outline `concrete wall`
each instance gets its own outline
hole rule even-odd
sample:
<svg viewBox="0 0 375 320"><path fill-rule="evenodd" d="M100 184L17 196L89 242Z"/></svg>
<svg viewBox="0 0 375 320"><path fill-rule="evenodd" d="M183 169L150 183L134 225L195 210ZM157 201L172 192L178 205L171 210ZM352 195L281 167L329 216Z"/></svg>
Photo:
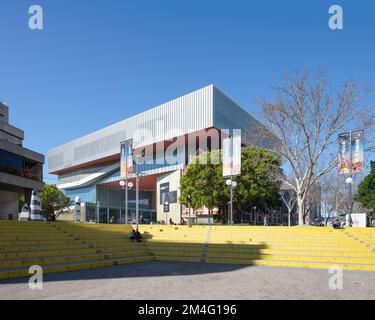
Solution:
<svg viewBox="0 0 375 320"><path fill-rule="evenodd" d="M18 218L19 197L18 193L1 190L0 191L0 220L9 220L8 215L12 215L12 220L17 220Z"/></svg>
<svg viewBox="0 0 375 320"><path fill-rule="evenodd" d="M178 202L169 204L169 212L164 214L163 210L163 206L160 202L160 185L164 183L169 183L169 192L177 191L177 200L180 195L180 178L182 174L182 170L175 170L177 171L170 172L160 176L157 179L157 197L156 201L157 215L157 221L166 221L166 224L169 224L169 219L172 218L173 222L179 224L180 222L182 211L182 206Z"/></svg>

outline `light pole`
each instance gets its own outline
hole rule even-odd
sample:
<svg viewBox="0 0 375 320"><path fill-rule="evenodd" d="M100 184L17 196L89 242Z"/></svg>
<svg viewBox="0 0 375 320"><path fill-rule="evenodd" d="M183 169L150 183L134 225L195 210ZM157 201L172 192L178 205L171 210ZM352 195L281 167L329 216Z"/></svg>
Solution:
<svg viewBox="0 0 375 320"><path fill-rule="evenodd" d="M230 179L226 180L226 184L230 189L230 224L233 225L233 189L237 186L237 182L235 181L233 181L233 177L231 175Z"/></svg>
<svg viewBox="0 0 375 320"><path fill-rule="evenodd" d="M126 181L122 180L119 183L121 187L121 188L125 190L125 224L128 224L128 191L127 180L127 176L125 180Z"/></svg>
<svg viewBox="0 0 375 320"><path fill-rule="evenodd" d="M132 189L134 185L133 186L133 182L129 181L128 184L128 189L131 190ZM128 215L128 212L127 213Z"/></svg>
<svg viewBox="0 0 375 320"><path fill-rule="evenodd" d="M135 156L136 160L136 229L138 232L139 218L139 159L143 157L144 156L144 152L141 152Z"/></svg>
<svg viewBox="0 0 375 320"><path fill-rule="evenodd" d="M119 182L120 186L125 190L125 224L128 224L128 187L130 190L133 186L133 183L131 181L127 182L127 177L124 182L124 180L123 180Z"/></svg>
<svg viewBox="0 0 375 320"><path fill-rule="evenodd" d="M189 195L187 196L188 204L188 225L191 226L191 196Z"/></svg>
<svg viewBox="0 0 375 320"><path fill-rule="evenodd" d="M353 209L352 191L353 185L354 182L352 177L351 176L346 179L346 182L349 188L349 208L348 223L348 227L352 227L352 221L351 216Z"/></svg>
<svg viewBox="0 0 375 320"><path fill-rule="evenodd" d="M97 201L97 208L96 206L97 212L97 220L96 218L98 225L100 222L100 201Z"/></svg>
<svg viewBox="0 0 375 320"><path fill-rule="evenodd" d="M253 216L255 220L255 224L256 222L256 212L257 208L255 205L254 207L253 210L254 208Z"/></svg>
<svg viewBox="0 0 375 320"><path fill-rule="evenodd" d="M169 202L167 201L164 202L163 211L164 211L166 216L165 217L165 223L167 226L168 222L167 219L168 215L168 211L170 210L167 209L169 205Z"/></svg>

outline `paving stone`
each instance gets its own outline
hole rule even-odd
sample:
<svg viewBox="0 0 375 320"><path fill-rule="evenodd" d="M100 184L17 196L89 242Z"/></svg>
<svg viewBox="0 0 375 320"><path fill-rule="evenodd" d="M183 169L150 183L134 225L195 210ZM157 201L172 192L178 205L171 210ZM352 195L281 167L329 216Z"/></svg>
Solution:
<svg viewBox="0 0 375 320"><path fill-rule="evenodd" d="M243 299L369 299L375 299L375 273L367 272L343 271L343 290L333 290L329 288L329 279L333 275L324 270L234 265L173 262L149 262L144 263L45 275L43 290L30 290L28 286L28 279L13 279L0 281L0 299L137 299L159 299L166 300L171 299L186 300L199 299L222 299L226 300Z"/></svg>

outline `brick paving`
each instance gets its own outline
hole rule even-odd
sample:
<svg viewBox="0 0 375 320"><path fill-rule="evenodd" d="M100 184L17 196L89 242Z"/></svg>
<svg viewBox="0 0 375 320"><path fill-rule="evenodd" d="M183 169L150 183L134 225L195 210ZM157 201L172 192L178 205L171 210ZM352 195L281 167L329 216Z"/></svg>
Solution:
<svg viewBox="0 0 375 320"><path fill-rule="evenodd" d="M148 262L137 264L45 275L43 290L29 290L27 279L17 279L0 281L0 299L128 299L159 299L163 300L174 299L182 300L199 299L328 299L375 299L375 273L365 272L343 271L343 290L333 290L329 288L329 280L332 275L326 270L230 265L169 262Z"/></svg>

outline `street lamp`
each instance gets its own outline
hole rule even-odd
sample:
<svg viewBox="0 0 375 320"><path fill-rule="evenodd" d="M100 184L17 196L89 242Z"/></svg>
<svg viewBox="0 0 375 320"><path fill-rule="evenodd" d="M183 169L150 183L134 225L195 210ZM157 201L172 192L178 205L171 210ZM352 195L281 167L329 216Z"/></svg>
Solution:
<svg viewBox="0 0 375 320"><path fill-rule="evenodd" d="M136 229L138 232L139 218L139 175L140 177L139 170L139 159L141 159L144 155L144 151L142 151L142 152L136 155L135 154L136 164Z"/></svg>
<svg viewBox="0 0 375 320"><path fill-rule="evenodd" d="M165 201L164 204L164 208L163 208L166 216L165 219L165 223L167 226L168 222L167 220L168 214L168 212L167 207L169 206L169 202L167 201Z"/></svg>
<svg viewBox="0 0 375 320"><path fill-rule="evenodd" d="M352 227L352 221L351 216L353 209L352 191L353 186L354 182L353 178L352 177L348 177L346 180L346 184L348 185L349 189L349 212L348 223L348 227Z"/></svg>
<svg viewBox="0 0 375 320"><path fill-rule="evenodd" d="M237 182L232 180L234 179L231 176L230 179L226 180L226 184L230 189L230 224L233 225L233 189L237 186Z"/></svg>
<svg viewBox="0 0 375 320"><path fill-rule="evenodd" d="M128 193L127 182L123 180L122 179L119 183L121 187L121 188L125 190L125 224L128 224ZM127 176L126 179L127 181Z"/></svg>
<svg viewBox="0 0 375 320"><path fill-rule="evenodd" d="M130 190L133 186L133 184L130 180L127 184L127 176L126 179L119 182L119 184L121 187L121 188L125 190L125 224L128 224L128 187Z"/></svg>
<svg viewBox="0 0 375 320"><path fill-rule="evenodd" d="M255 205L253 209L254 209L254 215L253 216L255 220L255 225L257 221L257 219L256 212L257 208Z"/></svg>
<svg viewBox="0 0 375 320"><path fill-rule="evenodd" d="M189 195L187 196L188 206L188 225L191 226L191 196Z"/></svg>

